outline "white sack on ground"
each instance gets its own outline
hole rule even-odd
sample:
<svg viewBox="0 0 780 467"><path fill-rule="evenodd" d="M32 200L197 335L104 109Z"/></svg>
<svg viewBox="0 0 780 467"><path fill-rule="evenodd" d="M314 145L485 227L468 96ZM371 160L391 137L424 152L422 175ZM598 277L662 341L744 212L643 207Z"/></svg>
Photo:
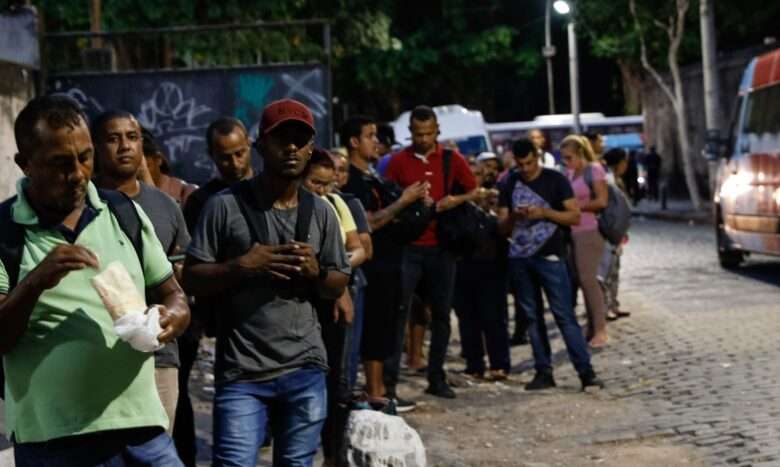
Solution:
<svg viewBox="0 0 780 467"><path fill-rule="evenodd" d="M371 410L355 410L350 413L345 435L345 448L346 464L351 467L426 467L425 449L421 439L416 431L407 424L401 417L388 415L383 413Z"/></svg>

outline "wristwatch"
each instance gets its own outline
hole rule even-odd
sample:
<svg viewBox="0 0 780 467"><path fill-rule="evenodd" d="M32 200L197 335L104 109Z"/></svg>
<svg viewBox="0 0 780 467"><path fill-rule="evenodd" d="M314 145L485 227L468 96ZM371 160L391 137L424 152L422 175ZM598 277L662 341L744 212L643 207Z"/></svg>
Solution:
<svg viewBox="0 0 780 467"><path fill-rule="evenodd" d="M322 267L319 269L318 278L320 281L324 281L327 277L329 272L326 268L322 268Z"/></svg>

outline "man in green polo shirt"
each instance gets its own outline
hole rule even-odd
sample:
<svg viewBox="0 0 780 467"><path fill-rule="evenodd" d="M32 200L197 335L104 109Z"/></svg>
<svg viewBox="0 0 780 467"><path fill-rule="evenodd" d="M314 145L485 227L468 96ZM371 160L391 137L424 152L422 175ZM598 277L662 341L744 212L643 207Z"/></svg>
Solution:
<svg viewBox="0 0 780 467"><path fill-rule="evenodd" d="M189 308L147 216L139 209L143 261L90 180L93 168L93 148L86 120L73 100L58 95L35 98L21 112L14 123L18 152L15 160L26 176L17 184L17 198L11 209L12 221L24 228L24 244L17 285L10 289L6 265L0 263L0 347L6 371L6 417L8 432L15 446L16 467L80 467L114 465L181 466L170 438L164 432L167 420L155 388L153 354L138 352L117 338L110 316L89 280L112 261L123 263L140 293L147 289L160 305L162 332L157 339L167 343L183 332L189 322Z"/></svg>

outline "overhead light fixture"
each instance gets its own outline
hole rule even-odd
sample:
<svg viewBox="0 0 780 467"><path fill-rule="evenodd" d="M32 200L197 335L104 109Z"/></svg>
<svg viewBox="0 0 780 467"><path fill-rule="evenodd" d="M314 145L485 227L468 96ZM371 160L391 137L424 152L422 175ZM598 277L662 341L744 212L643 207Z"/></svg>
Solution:
<svg viewBox="0 0 780 467"><path fill-rule="evenodd" d="M570 13L571 9L571 8L567 1L563 0L557 0L553 3L553 7L558 14L560 14L565 15Z"/></svg>

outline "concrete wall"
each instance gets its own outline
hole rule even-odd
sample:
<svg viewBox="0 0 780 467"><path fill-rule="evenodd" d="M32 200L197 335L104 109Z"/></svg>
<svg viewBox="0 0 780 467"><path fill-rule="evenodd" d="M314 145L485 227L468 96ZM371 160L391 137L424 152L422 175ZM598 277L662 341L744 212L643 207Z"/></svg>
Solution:
<svg viewBox="0 0 780 467"><path fill-rule="evenodd" d="M24 106L34 95L35 90L33 73L19 66L4 63L0 63L0 199L5 199L15 193L15 186L17 179L21 176L21 172L14 162L13 157L17 150L13 129L13 124L16 116Z"/></svg>

